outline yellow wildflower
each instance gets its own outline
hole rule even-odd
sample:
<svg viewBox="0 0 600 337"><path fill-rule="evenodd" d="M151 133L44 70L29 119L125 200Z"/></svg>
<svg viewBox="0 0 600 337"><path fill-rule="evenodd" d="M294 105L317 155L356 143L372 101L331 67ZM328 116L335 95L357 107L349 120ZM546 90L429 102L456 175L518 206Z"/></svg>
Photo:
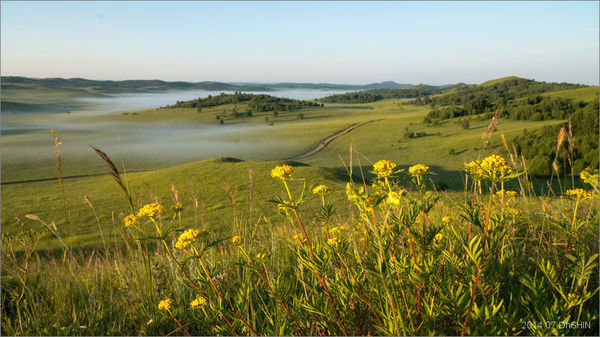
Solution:
<svg viewBox="0 0 600 337"><path fill-rule="evenodd" d="M573 293L569 293L567 297L567 303L569 307L575 306L577 305L579 301L579 297L577 294Z"/></svg>
<svg viewBox="0 0 600 337"><path fill-rule="evenodd" d="M380 160L373 165L374 173L376 173L378 177L379 178L383 178L391 176L393 174L393 170L398 166L394 163L390 161L386 160Z"/></svg>
<svg viewBox="0 0 600 337"><path fill-rule="evenodd" d="M172 305L173 301L171 299L167 298L168 299L161 300L158 305L158 310L165 310L170 312Z"/></svg>
<svg viewBox="0 0 600 337"><path fill-rule="evenodd" d="M383 190L387 187L384 181L379 180L375 180L372 184L372 187L375 189Z"/></svg>
<svg viewBox="0 0 600 337"><path fill-rule="evenodd" d="M478 180L482 179L483 177L483 171L481 168L481 161L479 160L475 160L477 161L472 161L469 163L465 165L465 170L473 179Z"/></svg>
<svg viewBox="0 0 600 337"><path fill-rule="evenodd" d="M185 249L189 246L195 242L196 238L202 234L203 233L199 230L193 229L188 229L178 237L178 239L175 245L176 248L181 250Z"/></svg>
<svg viewBox="0 0 600 337"><path fill-rule="evenodd" d="M332 236L336 236L340 233L344 231L348 230L348 227L344 225L341 226L335 227L334 227L329 230L329 235Z"/></svg>
<svg viewBox="0 0 600 337"><path fill-rule="evenodd" d="M171 209L174 213L179 212L183 210L183 205L180 203L176 203L175 205L171 206Z"/></svg>
<svg viewBox="0 0 600 337"><path fill-rule="evenodd" d="M512 168L509 166L504 158L498 155L490 155L484 159L481 163L481 168L484 172L485 177L493 181L503 178L513 173Z"/></svg>
<svg viewBox="0 0 600 337"><path fill-rule="evenodd" d="M190 303L190 307L194 309L197 308L202 308L204 307L206 303L206 299L203 297L200 296L198 297Z"/></svg>
<svg viewBox="0 0 600 337"><path fill-rule="evenodd" d="M302 242L306 241L305 240L304 236L300 234L297 234L291 237L291 241L294 243L298 243L298 241Z"/></svg>
<svg viewBox="0 0 600 337"><path fill-rule="evenodd" d="M131 214L124 218L124 219L123 223L125 227L129 227L134 226L136 225L138 221L138 217L136 215L132 214Z"/></svg>
<svg viewBox="0 0 600 337"><path fill-rule="evenodd" d="M448 216L444 216L441 221L443 222L441 223L448 224L451 222L451 218Z"/></svg>
<svg viewBox="0 0 600 337"><path fill-rule="evenodd" d="M594 174L592 174L586 170L580 173L580 177L583 182L588 184L592 186L597 192L600 184L599 179L599 175L598 173Z"/></svg>
<svg viewBox="0 0 600 337"><path fill-rule="evenodd" d="M513 197L516 196L516 192L515 191L505 190L500 190L495 193L500 196L504 195L509 197Z"/></svg>
<svg viewBox="0 0 600 337"><path fill-rule="evenodd" d="M165 208L161 205L158 203L152 203L144 206L139 210L137 216L140 217L153 217L159 214L163 214L165 212Z"/></svg>
<svg viewBox="0 0 600 337"><path fill-rule="evenodd" d="M509 208L509 212L514 216L518 216L522 213L521 210L514 208Z"/></svg>
<svg viewBox="0 0 600 337"><path fill-rule="evenodd" d="M389 194L388 192L387 202L392 205L399 205L400 203L400 195L396 192L390 192Z"/></svg>
<svg viewBox="0 0 600 337"><path fill-rule="evenodd" d="M435 246L439 246L440 245L442 240L443 240L443 236L444 237L442 233L437 233L434 237L434 244Z"/></svg>
<svg viewBox="0 0 600 337"><path fill-rule="evenodd" d="M266 253L262 252L264 253L259 253L256 255L256 259L260 261L266 258Z"/></svg>
<svg viewBox="0 0 600 337"><path fill-rule="evenodd" d="M571 196L583 199L591 198L592 194L591 193L579 188L577 189L570 189L566 191L566 195L569 196Z"/></svg>
<svg viewBox="0 0 600 337"><path fill-rule="evenodd" d="M319 195L323 195L330 192L330 188L328 186L324 185L319 185L313 189L312 193L316 195L319 194Z"/></svg>
<svg viewBox="0 0 600 337"><path fill-rule="evenodd" d="M241 236L237 236L237 235L233 237L231 241L234 245L237 245L241 243L243 239Z"/></svg>
<svg viewBox="0 0 600 337"><path fill-rule="evenodd" d="M285 165L277 166L271 171L271 175L273 178L277 178L283 180L289 179L292 177L293 169L291 166L287 165L283 164Z"/></svg>
<svg viewBox="0 0 600 337"><path fill-rule="evenodd" d="M292 208L294 204L288 201L284 201L284 203L283 204L279 203L277 206L277 208L279 212L283 212L287 210L288 208Z"/></svg>
<svg viewBox="0 0 600 337"><path fill-rule="evenodd" d="M328 245L334 249L337 249L339 246L339 239L335 237L334 237L327 240L327 245Z"/></svg>
<svg viewBox="0 0 600 337"><path fill-rule="evenodd" d="M409 168L409 173L413 176L421 176L428 172L429 168L428 166L421 164L417 164L412 166Z"/></svg>

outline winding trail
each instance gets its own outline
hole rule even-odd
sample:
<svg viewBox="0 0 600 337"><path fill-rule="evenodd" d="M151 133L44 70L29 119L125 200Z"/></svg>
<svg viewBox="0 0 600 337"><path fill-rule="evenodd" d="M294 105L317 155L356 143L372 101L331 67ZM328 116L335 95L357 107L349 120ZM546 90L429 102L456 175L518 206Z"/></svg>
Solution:
<svg viewBox="0 0 600 337"><path fill-rule="evenodd" d="M309 151L299 155L282 159L283 160L296 160L305 158L313 155L319 152L325 148L330 142L339 137L349 132L354 129L369 123L377 121L378 120L371 120L366 122L353 124L346 128L334 134L329 136L321 141L316 147Z"/></svg>

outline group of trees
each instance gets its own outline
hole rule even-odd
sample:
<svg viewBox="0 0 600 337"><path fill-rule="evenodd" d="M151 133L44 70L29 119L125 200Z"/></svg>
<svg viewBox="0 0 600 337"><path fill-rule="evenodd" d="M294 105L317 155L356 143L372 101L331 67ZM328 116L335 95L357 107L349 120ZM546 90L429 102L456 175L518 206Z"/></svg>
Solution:
<svg viewBox="0 0 600 337"><path fill-rule="evenodd" d="M428 104L433 107L440 106L459 106L463 109L470 115L494 111L498 106L502 107L509 101L531 96L539 95L546 92L579 88L586 87L585 85L572 84L568 83L553 83L539 82L532 80L518 78L503 81L490 85L468 86L449 92L445 94L412 101L413 104L420 105L424 105Z"/></svg>
<svg viewBox="0 0 600 337"><path fill-rule="evenodd" d="M419 98L451 91L463 88L468 87L466 84L461 83L449 86L439 86L419 85L410 87L394 89L376 89L329 96L320 99L320 101L330 103L368 103L386 99L396 99Z"/></svg>
<svg viewBox="0 0 600 337"><path fill-rule="evenodd" d="M598 168L599 158L599 145L598 140L599 128L598 101L595 101L595 110L579 110L571 115L571 128L570 137L568 122L552 126L545 126L534 132L524 132L524 134L513 139L517 152L529 159L529 173L538 176L548 176L552 174L552 167L556 154L558 134L563 126L568 132L558 154L556 163L560 173L571 174L571 165L574 174L578 174L586 168Z"/></svg>
<svg viewBox="0 0 600 337"><path fill-rule="evenodd" d="M247 103L247 111L261 112L274 111L291 111L295 109L300 109L304 107L317 107L322 105L312 101L307 101L285 98L276 97L269 95L261 94L259 95L236 92L233 94L228 94L222 93L214 96L210 95L204 98L199 98L194 100L179 102L173 105L167 106L170 108L197 108L200 112L203 107L211 107L229 104Z"/></svg>

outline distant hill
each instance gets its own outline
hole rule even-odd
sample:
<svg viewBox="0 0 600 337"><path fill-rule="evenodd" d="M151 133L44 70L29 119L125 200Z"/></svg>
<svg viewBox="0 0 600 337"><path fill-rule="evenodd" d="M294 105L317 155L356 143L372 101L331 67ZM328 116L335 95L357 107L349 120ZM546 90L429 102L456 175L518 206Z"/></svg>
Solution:
<svg viewBox="0 0 600 337"><path fill-rule="evenodd" d="M126 80L120 81L100 80L92 80L80 78L46 78L42 79L10 76L1 77L1 90L22 90L42 89L46 88L56 90L80 91L103 94L120 93L152 92L174 90L196 90L219 91L272 91L286 89L365 90L379 88L400 88L410 86L410 84L401 84L391 81L361 85L355 85L320 83L295 83L291 82L277 83L229 83L209 81L197 82L188 82L180 81L170 82L159 80Z"/></svg>
<svg viewBox="0 0 600 337"><path fill-rule="evenodd" d="M80 78L72 78L68 79L60 78L50 78L40 79L21 77L1 77L1 86L3 90L12 89L31 89L42 88L70 90L84 90L96 93L124 93L147 92L175 90L197 90L220 91L269 91L274 89L265 86L255 85L234 85L226 83L209 81L192 83L180 81L172 82L168 82L160 80L145 80L103 81L91 80Z"/></svg>
<svg viewBox="0 0 600 337"><path fill-rule="evenodd" d="M409 87L413 84L402 84L391 81L382 82L360 85L337 84L321 83L299 83L287 82L268 84L262 84L274 89L316 89L345 90L364 90L385 88L389 89Z"/></svg>

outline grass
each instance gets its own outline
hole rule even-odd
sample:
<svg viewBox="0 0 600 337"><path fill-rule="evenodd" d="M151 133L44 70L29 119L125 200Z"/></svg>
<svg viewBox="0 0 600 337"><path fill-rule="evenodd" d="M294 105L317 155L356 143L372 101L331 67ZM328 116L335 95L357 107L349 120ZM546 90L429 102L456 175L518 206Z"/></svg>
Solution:
<svg viewBox="0 0 600 337"><path fill-rule="evenodd" d="M23 232L3 234L2 297L4 312L1 325L5 334L77 335L136 334L163 335L171 334L362 335L455 335L538 334L595 335L598 330L597 210L598 178L594 176L592 193L582 199L499 196L469 189L466 193L431 193L427 173L397 174L399 180L382 171L364 191L360 177L355 177L356 184L343 188L344 174L330 169L303 166L289 167L290 176L268 176L275 163L243 162L221 159L189 164L164 170L128 175L136 210L154 201L163 204L166 210L140 213L136 227L124 228L120 221L130 211L115 183L104 177L64 184L69 199L86 192L96 211L88 210L89 233L95 232L93 214L98 214L100 227L110 221L105 214L114 210L116 221L90 251L72 250L73 245L82 249L86 232L71 232L69 240L44 244L44 224L60 214L59 207L22 217ZM300 193L304 180L309 184L328 184L334 193L321 197ZM482 181L482 188L495 192L506 181L524 177L511 175ZM580 321L590 325L557 329L546 321ZM74 198L67 201L73 218L81 219L84 207L74 205ZM65 237L62 224L46 226L53 235ZM195 205L205 197L209 200L228 199L233 203ZM192 230L189 243L179 245L183 230ZM9 198L39 192L26 190L8 192ZM183 204L183 214L168 208L178 203ZM58 255L40 253L53 245ZM110 185L113 194L95 194ZM186 192L185 185L191 181L200 184ZM202 208L218 217L201 216ZM250 168L255 178L243 177ZM166 309L158 303L170 299ZM61 203L58 197L45 203Z"/></svg>
<svg viewBox="0 0 600 337"><path fill-rule="evenodd" d="M545 96L561 98L568 98L573 99L577 101L581 101L590 102L598 98L599 92L599 86L590 86L590 87L574 89L549 92L542 94L542 96Z"/></svg>

